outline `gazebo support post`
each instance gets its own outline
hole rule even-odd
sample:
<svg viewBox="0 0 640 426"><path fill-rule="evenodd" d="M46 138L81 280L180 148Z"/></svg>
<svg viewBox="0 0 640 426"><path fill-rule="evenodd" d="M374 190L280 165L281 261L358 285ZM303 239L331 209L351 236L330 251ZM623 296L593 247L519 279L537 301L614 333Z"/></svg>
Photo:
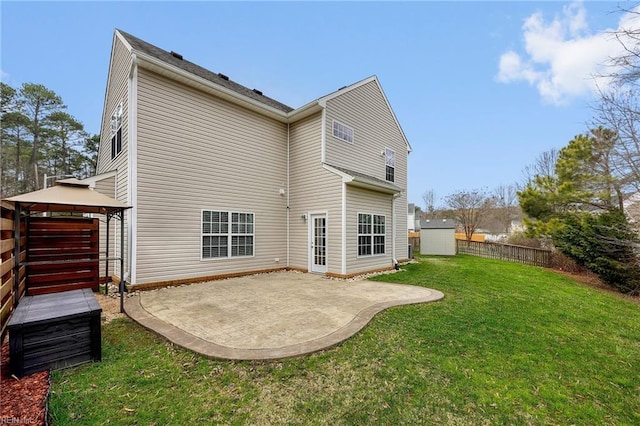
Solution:
<svg viewBox="0 0 640 426"><path fill-rule="evenodd" d="M105 248L106 252L105 269L105 295L108 295L109 273L109 261L110 253L109 249L110 231L110 220L112 216L110 212L106 212L106 239Z"/></svg>

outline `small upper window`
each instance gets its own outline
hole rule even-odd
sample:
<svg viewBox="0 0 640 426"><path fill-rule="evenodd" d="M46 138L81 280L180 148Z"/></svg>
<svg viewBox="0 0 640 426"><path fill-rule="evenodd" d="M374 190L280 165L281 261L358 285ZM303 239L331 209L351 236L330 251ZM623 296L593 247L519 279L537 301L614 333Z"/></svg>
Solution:
<svg viewBox="0 0 640 426"><path fill-rule="evenodd" d="M333 119L333 136L349 143L354 143L354 133L353 129Z"/></svg>
<svg viewBox="0 0 640 426"><path fill-rule="evenodd" d="M386 176L386 180L390 182L394 182L395 174L395 152L389 148L385 148L385 154Z"/></svg>
<svg viewBox="0 0 640 426"><path fill-rule="evenodd" d="M123 108L122 103L119 103L111 117L111 159L113 159L121 152L122 148L122 136Z"/></svg>

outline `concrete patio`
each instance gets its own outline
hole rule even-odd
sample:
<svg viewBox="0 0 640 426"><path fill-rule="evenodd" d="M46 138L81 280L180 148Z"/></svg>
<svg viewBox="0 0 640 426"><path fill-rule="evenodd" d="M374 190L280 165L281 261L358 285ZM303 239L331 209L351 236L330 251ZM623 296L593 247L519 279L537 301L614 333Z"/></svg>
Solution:
<svg viewBox="0 0 640 426"><path fill-rule="evenodd" d="M142 292L126 300L126 312L134 320L178 345L210 357L241 360L275 359L296 356L325 349L349 338L365 326L376 313L392 306L430 302L443 298L442 292L421 287L360 280L349 282L329 279L323 276L293 272L278 272Z"/></svg>

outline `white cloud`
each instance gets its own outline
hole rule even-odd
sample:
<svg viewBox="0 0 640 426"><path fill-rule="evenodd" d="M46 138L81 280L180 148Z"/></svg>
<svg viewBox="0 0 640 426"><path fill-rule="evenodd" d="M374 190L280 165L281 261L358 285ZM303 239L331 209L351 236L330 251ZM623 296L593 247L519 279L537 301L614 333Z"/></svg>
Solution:
<svg viewBox="0 0 640 426"><path fill-rule="evenodd" d="M595 75L602 71L608 59L622 52L622 47L612 34L617 28L640 28L640 16L636 13L626 13L622 15L616 29L606 29L596 32L590 32L586 19L586 10L581 2L575 2L563 8L563 13L548 23L539 11L527 18L523 25L524 55L511 50L501 55L499 62L498 81L505 83L524 81L535 86L544 101L553 104L563 104L574 98L594 91L598 85L602 86L606 81L596 80ZM640 5L633 10L640 13Z"/></svg>
<svg viewBox="0 0 640 426"><path fill-rule="evenodd" d="M0 70L0 81L5 82L5 83L9 80L9 76L10 77L8 73L1 69Z"/></svg>

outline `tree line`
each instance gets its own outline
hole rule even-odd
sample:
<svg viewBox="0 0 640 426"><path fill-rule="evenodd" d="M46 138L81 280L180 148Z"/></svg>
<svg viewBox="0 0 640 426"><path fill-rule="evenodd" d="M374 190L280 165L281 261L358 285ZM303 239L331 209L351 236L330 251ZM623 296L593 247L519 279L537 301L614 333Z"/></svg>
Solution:
<svg viewBox="0 0 640 426"><path fill-rule="evenodd" d="M82 123L69 113L61 97L53 91L40 84L26 83L17 88L12 87L4 82L0 82L0 199L40 189L51 184L51 180L45 181L45 176L70 177L82 178L95 174L99 139L99 135L91 135L85 131Z"/></svg>
<svg viewBox="0 0 640 426"><path fill-rule="evenodd" d="M601 76L608 84L600 89L598 101L593 105L594 119L587 131L574 137L560 150L552 149L543 153L523 171L525 181L508 186L507 194L516 196L517 204L524 214L526 236L544 242L580 265L599 275L604 282L625 293L640 294L640 217L631 217L628 206L640 193L640 28L623 28L612 34L625 48L620 56L611 58L607 68L611 73ZM511 214L508 208L510 196L500 197L501 191L472 190L456 192L443 198L450 214L459 221L468 239L491 214L491 209L499 205L506 218ZM434 191L427 191L423 197L427 211L433 210ZM640 17L638 11L623 11Z"/></svg>
<svg viewBox="0 0 640 426"><path fill-rule="evenodd" d="M527 217L527 232L532 236L550 239L558 250L581 265L598 274L603 281L625 293L640 294L640 217L632 217L627 207L634 196L640 193L640 28L621 28L613 34L625 49L620 56L611 58L608 69L614 70L605 76L610 83L601 89L598 103L594 107L594 119L590 130L576 136L560 151L544 153L537 161L536 171L527 184L518 194L521 206ZM640 16L637 11L625 11L636 16L636 21Z"/></svg>
<svg viewBox="0 0 640 426"><path fill-rule="evenodd" d="M437 205L437 197L433 189L426 190L422 197L425 204L425 210L418 208L418 214L425 218L447 218L456 219L467 240L471 240L473 235L481 228L497 234L508 234L512 228L513 223L521 218L522 214L518 205L517 192L517 184L503 185L490 190L483 188L456 191L441 198L444 203L441 207Z"/></svg>

